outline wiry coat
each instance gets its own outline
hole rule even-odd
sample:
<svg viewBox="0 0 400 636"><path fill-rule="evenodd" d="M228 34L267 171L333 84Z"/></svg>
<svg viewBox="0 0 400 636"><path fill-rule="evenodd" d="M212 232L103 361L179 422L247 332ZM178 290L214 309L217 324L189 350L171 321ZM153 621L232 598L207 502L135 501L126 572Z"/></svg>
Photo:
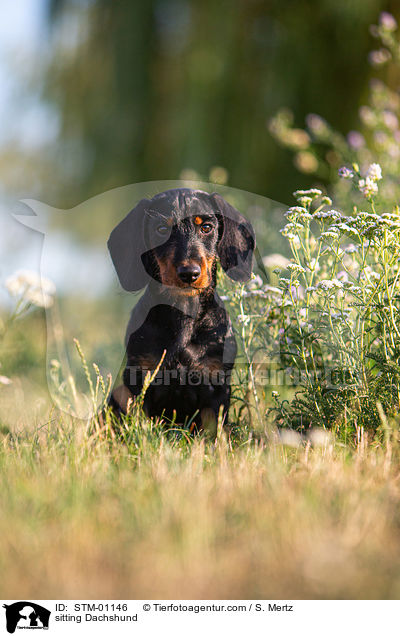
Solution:
<svg viewBox="0 0 400 636"><path fill-rule="evenodd" d="M219 195L188 189L177 189L162 193L149 200L143 199L112 232L108 244L113 261L122 286L131 292L147 286L144 294L132 312L126 335L127 365L123 375L124 388L115 389L110 404L118 411L125 411L128 398L140 394L147 371L154 371L164 355L158 374L146 392L144 407L149 416L163 415L180 423L192 418L200 428L206 418L216 418L222 404L224 415L228 412L230 395L230 375L236 355L236 346L231 323L221 300L215 290L217 260L232 279L243 282L250 277L255 243L253 230L249 222Z"/></svg>

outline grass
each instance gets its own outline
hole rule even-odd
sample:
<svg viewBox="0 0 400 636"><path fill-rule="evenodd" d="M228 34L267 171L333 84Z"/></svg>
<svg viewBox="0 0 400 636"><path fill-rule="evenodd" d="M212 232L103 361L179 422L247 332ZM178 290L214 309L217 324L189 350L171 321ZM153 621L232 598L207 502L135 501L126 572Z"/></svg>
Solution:
<svg viewBox="0 0 400 636"><path fill-rule="evenodd" d="M175 598L398 598L400 591L399 447L396 434L386 428L386 443L370 445L361 437L354 450L338 445L293 448L248 440L245 435L232 447L223 435L213 444L197 438L187 441L166 433L157 424L144 421L129 446L99 430L89 431L84 425L58 417L34 433L2 436L0 455L1 498L0 503L0 532L2 539L0 597L5 598Z"/></svg>
<svg viewBox="0 0 400 636"><path fill-rule="evenodd" d="M298 205L289 209L283 235L288 240L292 257L279 273L268 264L271 286L257 276L247 287L228 284L226 301L236 329L243 374L234 388L230 420L239 425L229 438L219 429L215 441L163 428L160 422L147 420L136 403L117 434L107 419L103 427L94 420L85 423L48 407L45 370L46 334L43 317L18 301L15 312L0 321L0 476L1 484L0 511L0 598L174 599L397 599L400 595L400 309L400 224L398 175L400 163L398 147L400 97L381 82L373 82L367 107L360 109L364 138L358 149L335 132L316 114L307 118L307 132L292 128L290 115L281 112L271 123L271 130L282 143L297 152L297 159L313 154L317 177L335 182L338 166L344 179L333 186L334 197L349 216L328 208L333 203L318 190L297 191ZM125 311L116 306L104 320L104 307L85 306L82 299L70 299L83 330L92 335L83 347L90 360L110 359L115 352L110 337ZM109 389L98 368L88 364L78 343L81 374L90 387L88 398L95 404ZM394 36L395 20L384 13L374 30L398 66L400 46ZM332 431L318 447L307 441L295 447L282 444L295 436L319 425ZM275 383L273 372L267 384L256 383L259 371L291 371L301 382ZM13 296L29 291L29 281L17 276L7 286ZM331 371L351 371L350 379L332 382ZM299 153L299 131L305 147ZM67 384L60 374L60 391ZM276 425L284 427L279 438Z"/></svg>
<svg viewBox="0 0 400 636"><path fill-rule="evenodd" d="M226 288L228 307L233 318L244 374L234 388L230 420L236 425L229 437L219 427L215 441L162 426L160 422L147 420L136 403L117 432L107 417L103 426L93 419L85 422L49 407L44 386L45 348L44 316L29 311L2 331L2 372L14 381L1 386L0 431L0 534L2 538L0 598L179 599L230 599L234 598L301 599L399 598L400 591L400 438L398 420L400 340L396 334L399 271L397 254L385 248L389 243L386 236L375 268L383 268L374 292L362 277L365 258L357 270L361 293L383 296L370 318L363 303L355 304L338 289L297 294L308 285L335 280L340 239L332 262L331 251L319 252L312 269L310 219L314 210L309 196L304 208L288 211L296 216L298 237L304 240L303 256L294 242L294 258L288 268L290 279L278 278L279 289L254 278L246 287L237 285ZM320 375L309 376L310 364L345 365L346 357L361 339L347 335L358 319L366 341L360 351L367 370L365 382L356 387L360 400L370 396L363 409L335 387L320 392ZM272 369L297 368L306 373L298 388L257 384L256 377L261 351ZM95 404L108 393L107 378L101 378L98 367L86 361L87 348L75 343L89 400ZM296 448L283 444L296 426L303 434L319 424L331 429L318 447L306 441ZM384 349L383 372L367 365L368 343ZM316 333L324 347L332 341L328 357L315 347ZM305 400L307 394L325 416L319 418ZM99 321L94 344L103 342L102 326ZM383 312L389 298L393 316ZM347 308L351 306L355 319L349 322ZM377 321L386 328L372 333ZM286 425L279 438L275 425ZM337 325L332 323L334 312L339 313ZM300 410L300 427L294 416Z"/></svg>
<svg viewBox="0 0 400 636"><path fill-rule="evenodd" d="M288 210L296 215L297 233L303 253L292 237L294 252L288 278L280 276L275 288L256 278L246 286L236 285L226 288L226 301L235 326L243 375L234 387L230 421L236 425L228 438L219 426L215 440L189 436L187 431L166 428L142 415L139 399L117 432L106 417L105 424L75 419L53 407L49 414L42 370L45 366L43 318L30 310L2 331L2 374L0 419L0 534L2 538L0 598L179 599L286 599L398 598L400 593L400 449L399 418L400 336L397 332L400 220L382 235L381 225L390 223L374 214L376 237L367 250L377 250L375 288L361 276L367 266L364 256L356 271L358 286L354 294L370 294L356 303L345 285L336 280L341 240L345 246L349 237L337 234L335 253L313 241L309 224L319 212L311 206L314 189L309 197L302 195L304 207ZM353 358L365 372L365 381L354 387L359 403L337 386L321 385L321 375L309 373L315 368L346 367L346 357L354 350ZM96 365L86 362L87 347L75 342L88 397L95 406L107 394L109 386ZM274 370L301 369L305 379L299 385L257 384L258 365ZM285 445L295 427L304 434L319 425L332 430L318 447L307 441L296 447ZM93 344L102 343L105 325L98 321ZM356 265L365 247L364 233L359 236L360 249L351 256ZM348 225L364 222L364 214L345 219ZM391 250L388 231L396 235L396 247ZM369 312L370 303L379 296L379 305ZM316 336L328 352L316 347ZM279 438L276 425L284 426ZM95 359L89 346L88 360ZM311 249L318 250L313 262ZM302 293L308 285L316 289Z"/></svg>

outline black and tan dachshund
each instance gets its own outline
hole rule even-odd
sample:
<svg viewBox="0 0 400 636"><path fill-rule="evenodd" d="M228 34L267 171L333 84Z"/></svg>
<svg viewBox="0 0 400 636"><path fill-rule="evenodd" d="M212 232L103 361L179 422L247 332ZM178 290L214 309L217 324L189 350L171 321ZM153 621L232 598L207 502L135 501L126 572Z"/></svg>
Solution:
<svg viewBox="0 0 400 636"><path fill-rule="evenodd" d="M222 404L224 417L228 412L230 397L230 377L237 349L230 319L216 291L217 260L231 279L242 282L250 279L255 239L251 224L234 208L218 194L211 194L198 190L180 188L167 191L148 199L142 199L111 233L108 243L108 248L122 287L129 291L146 290L133 310L126 333L127 364L123 376L124 385L114 390L109 404L117 413L126 412L129 401L141 392L146 373L155 370L164 354L162 365L145 395L144 410L150 416L163 416L182 424L192 420L192 426L201 429L210 418L216 421Z"/></svg>

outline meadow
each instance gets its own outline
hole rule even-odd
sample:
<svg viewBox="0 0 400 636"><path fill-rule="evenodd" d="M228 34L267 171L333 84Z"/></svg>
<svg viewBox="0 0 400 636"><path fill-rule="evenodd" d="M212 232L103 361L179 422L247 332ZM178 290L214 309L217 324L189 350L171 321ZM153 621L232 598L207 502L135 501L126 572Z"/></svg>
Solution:
<svg viewBox="0 0 400 636"><path fill-rule="evenodd" d="M379 217L375 212L355 211L351 218L331 209L332 202L317 189L296 192L297 204L286 211L287 222L282 231L292 251L292 259L280 259L281 269L265 258L274 286L257 275L246 285L231 284L221 277L221 291L235 323L239 352L229 425L193 437L185 427L144 417L139 400L120 424L110 415L80 420L50 404L44 388L45 325L41 307L51 304L52 284L22 272L7 280L7 288L17 305L3 322L2 413L0 464L2 495L0 499L2 598L198 598L294 598L397 598L400 592L400 520L399 511L400 439L398 426L399 388L397 365L398 211ZM76 343L87 380L89 397L102 392L106 400L109 384ZM377 163L367 168L373 185L382 181ZM364 178L353 169L344 175L357 183ZM374 207L378 186L373 198L367 191L365 202Z"/></svg>
<svg viewBox="0 0 400 636"><path fill-rule="evenodd" d="M11 304L2 310L0 328L0 537L0 597L42 599L236 599L397 599L400 594L400 304L400 223L398 174L400 169L400 97L378 79L371 84L367 104L360 108L360 130L351 132L346 139L315 113L308 116L306 129L295 128L289 110L280 111L270 122L270 130L280 143L293 151L295 165L319 186L297 191L280 222L286 247L283 254L263 253L263 265L246 285L232 284L221 274L218 288L232 317L239 349L228 425L194 436L174 423L148 419L142 411L140 398L119 424L109 415L83 420L73 416L73 409L59 409L49 398L46 371L46 327L44 309L51 306L55 291L50 281L40 281L31 273L17 273L6 281ZM97 319L92 352L76 344L89 401L106 403L111 380L101 375L94 352L110 326ZM395 18L384 12L373 33L383 44L370 58L376 67L391 62L396 70L400 57ZM81 321L92 322L101 312L81 299L74 300ZM73 387L75 378L59 378L59 392L66 398L66 381ZM329 189L318 184L329 181ZM122 320L118 309L114 320Z"/></svg>
<svg viewBox="0 0 400 636"><path fill-rule="evenodd" d="M0 457L2 489L0 523L2 546L0 562L2 571L1 594L3 598L161 598L178 599L269 598L398 598L400 587L399 446L397 433L388 430L385 443L369 445L363 437L352 450L334 442L313 448L309 443L296 449L276 443L255 443L247 433L238 444L230 445L223 434L213 444L201 439L181 440L148 421L132 422L130 443L108 438L104 431L88 431L59 416L31 433L2 436Z"/></svg>

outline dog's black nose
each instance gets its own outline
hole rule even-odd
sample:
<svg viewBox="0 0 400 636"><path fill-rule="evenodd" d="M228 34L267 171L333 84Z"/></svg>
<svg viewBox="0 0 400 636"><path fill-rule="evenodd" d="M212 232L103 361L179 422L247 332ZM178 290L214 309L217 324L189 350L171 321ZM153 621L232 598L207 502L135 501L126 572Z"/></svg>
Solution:
<svg viewBox="0 0 400 636"><path fill-rule="evenodd" d="M182 265L177 267L177 274L181 281L185 283L191 283L195 281L199 278L201 271L201 267L195 264L189 265Z"/></svg>

